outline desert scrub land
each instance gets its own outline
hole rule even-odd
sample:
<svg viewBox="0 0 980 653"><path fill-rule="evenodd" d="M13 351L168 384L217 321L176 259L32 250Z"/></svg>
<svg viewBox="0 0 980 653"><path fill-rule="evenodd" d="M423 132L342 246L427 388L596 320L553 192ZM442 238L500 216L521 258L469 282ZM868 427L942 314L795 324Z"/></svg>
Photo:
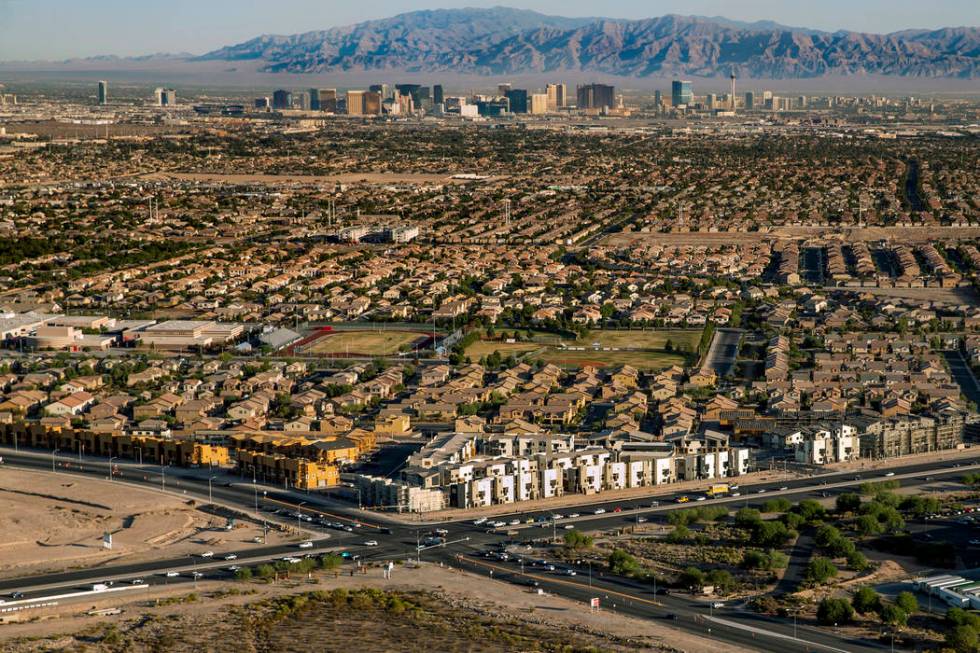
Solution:
<svg viewBox="0 0 980 653"><path fill-rule="evenodd" d="M4 643L3 650L21 653L54 650L93 653L211 652L216 653L304 652L309 651L375 653L397 651L484 652L533 651L563 653L593 653L664 649L655 644L648 645L608 635L600 636L534 618L506 617L491 609L426 591L386 591L374 588L336 588L274 597L234 606L224 611L207 611L206 606L211 597L189 594L173 601L174 613L149 614L119 623L94 624L82 632L55 638L34 638Z"/></svg>

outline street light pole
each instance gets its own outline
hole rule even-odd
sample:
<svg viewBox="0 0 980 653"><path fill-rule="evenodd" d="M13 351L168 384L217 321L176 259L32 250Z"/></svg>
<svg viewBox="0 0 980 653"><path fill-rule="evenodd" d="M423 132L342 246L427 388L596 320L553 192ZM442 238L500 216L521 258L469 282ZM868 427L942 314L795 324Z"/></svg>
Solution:
<svg viewBox="0 0 980 653"><path fill-rule="evenodd" d="M52 472L56 474L56 463L55 459L56 455L59 450L57 448L52 451Z"/></svg>
<svg viewBox="0 0 980 653"><path fill-rule="evenodd" d="M302 507L307 502L300 502L297 507L297 524L298 530L301 529L302 511Z"/></svg>
<svg viewBox="0 0 980 653"><path fill-rule="evenodd" d="M114 460L119 458L117 457L110 457L108 462L109 480L111 483L113 479L112 462Z"/></svg>
<svg viewBox="0 0 980 653"><path fill-rule="evenodd" d="M208 482L209 498L209 506L213 506L212 482L216 477L214 476L209 476Z"/></svg>

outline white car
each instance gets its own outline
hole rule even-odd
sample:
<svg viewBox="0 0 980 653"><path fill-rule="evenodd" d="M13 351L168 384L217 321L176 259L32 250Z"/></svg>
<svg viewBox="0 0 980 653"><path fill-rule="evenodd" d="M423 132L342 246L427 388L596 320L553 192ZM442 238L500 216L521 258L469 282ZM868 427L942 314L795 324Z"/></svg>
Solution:
<svg viewBox="0 0 980 653"><path fill-rule="evenodd" d="M565 531L566 530L571 530L575 528L574 525L570 524L568 524L564 526Z"/></svg>
<svg viewBox="0 0 980 653"><path fill-rule="evenodd" d="M488 521L488 519L484 517L485 518L480 518L476 520L474 520L473 525L478 526L480 526L484 524Z"/></svg>
<svg viewBox="0 0 980 653"><path fill-rule="evenodd" d="M509 525L514 526L522 524L520 523L522 522L518 519L514 519L509 522Z"/></svg>
<svg viewBox="0 0 980 653"><path fill-rule="evenodd" d="M605 514L606 510L602 508L598 508L594 510L594 514L597 515Z"/></svg>
<svg viewBox="0 0 980 653"><path fill-rule="evenodd" d="M205 558L213 558L215 552L211 551L207 551L201 554L200 553L200 557Z"/></svg>
<svg viewBox="0 0 980 653"><path fill-rule="evenodd" d="M738 497L741 496L741 493L736 491L731 493L730 496L734 497Z"/></svg>
<svg viewBox="0 0 980 653"><path fill-rule="evenodd" d="M170 571L166 573L166 577L170 578L177 577L179 576L179 572L174 571Z"/></svg>
<svg viewBox="0 0 980 653"><path fill-rule="evenodd" d="M891 477L895 475L895 473L893 472L889 472L884 475L886 477Z"/></svg>
<svg viewBox="0 0 980 653"><path fill-rule="evenodd" d="M241 567L236 565L232 565L227 568L227 572L228 571L233 573L238 571L242 568Z"/></svg>
<svg viewBox="0 0 980 653"><path fill-rule="evenodd" d="M145 581L141 578L135 578L137 579L133 579L130 583L132 585L143 585Z"/></svg>
<svg viewBox="0 0 980 653"><path fill-rule="evenodd" d="M232 560L236 560L238 556L233 553L231 553L224 556L224 560L228 561Z"/></svg>
<svg viewBox="0 0 980 653"><path fill-rule="evenodd" d="M696 501L705 501L707 497L702 495L695 498Z"/></svg>
<svg viewBox="0 0 980 653"><path fill-rule="evenodd" d="M298 548L302 549L306 549L313 548L314 545L312 541L304 541L298 545Z"/></svg>
<svg viewBox="0 0 980 653"><path fill-rule="evenodd" d="M783 486L778 489L781 491L787 491L788 489L788 487L787 486Z"/></svg>
<svg viewBox="0 0 980 653"><path fill-rule="evenodd" d="M572 519L580 517L580 514L578 513L572 513L568 515L568 518Z"/></svg>
<svg viewBox="0 0 980 653"><path fill-rule="evenodd" d="M364 545L370 547L374 547L378 546L378 542L374 540L369 540L364 543Z"/></svg>

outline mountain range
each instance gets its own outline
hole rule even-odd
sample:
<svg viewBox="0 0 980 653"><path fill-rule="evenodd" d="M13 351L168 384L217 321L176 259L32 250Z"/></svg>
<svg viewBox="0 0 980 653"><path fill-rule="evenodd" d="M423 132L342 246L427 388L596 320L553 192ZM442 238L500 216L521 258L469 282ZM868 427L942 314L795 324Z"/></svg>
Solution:
<svg viewBox="0 0 980 653"><path fill-rule="evenodd" d="M781 25L768 21L746 23L723 18L669 15L639 20L547 16L532 11L501 8L417 11L349 26L288 36L267 35L204 54L195 61L254 62L260 71L272 73L327 73L363 71L449 72L476 75L526 74L571 71L641 78L669 76L726 77L734 72L738 77L781 79L873 75L910 77L972 79L980 76L980 27L957 27L872 34L845 31L829 32Z"/></svg>

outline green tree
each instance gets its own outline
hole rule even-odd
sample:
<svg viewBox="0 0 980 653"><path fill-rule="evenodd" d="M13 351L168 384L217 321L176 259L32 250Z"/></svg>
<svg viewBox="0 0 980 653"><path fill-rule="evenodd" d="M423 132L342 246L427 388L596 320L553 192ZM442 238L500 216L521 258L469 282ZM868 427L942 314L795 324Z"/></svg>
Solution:
<svg viewBox="0 0 980 653"><path fill-rule="evenodd" d="M235 578L242 581L251 580L253 573L251 567L242 567L235 571Z"/></svg>
<svg viewBox="0 0 980 653"><path fill-rule="evenodd" d="M852 620L854 613L852 606L845 599L828 597L823 599L818 606L817 615L818 620L821 624L828 625L833 625L846 624Z"/></svg>
<svg viewBox="0 0 980 653"><path fill-rule="evenodd" d="M806 499L799 502L794 509L795 513L800 515L806 522L814 522L824 519L826 515L826 510L818 501L811 499Z"/></svg>
<svg viewBox="0 0 980 653"><path fill-rule="evenodd" d="M821 557L815 557L810 561L805 570L804 577L807 582L814 585L822 584L837 576L838 572L837 568L829 559Z"/></svg>
<svg viewBox="0 0 980 653"><path fill-rule="evenodd" d="M879 594L870 587L865 586L859 589L853 596L851 600L851 604L856 611L861 614L866 614L879 611L881 604L881 599Z"/></svg>
<svg viewBox="0 0 980 653"><path fill-rule="evenodd" d="M591 548L594 542L593 537L582 533L576 530L572 530L565 533L564 538L564 543L567 548L574 550L578 550Z"/></svg>
<svg viewBox="0 0 980 653"><path fill-rule="evenodd" d="M621 549L615 549L609 556L607 562L610 571L615 574L626 576L637 576L643 571L641 566L634 556Z"/></svg>
<svg viewBox="0 0 980 653"><path fill-rule="evenodd" d="M847 556L847 563L849 568L854 571L859 572L866 570L869 566L869 563L865 555L861 552L857 550L852 550Z"/></svg>
<svg viewBox="0 0 980 653"><path fill-rule="evenodd" d="M760 510L745 507L738 510L734 516L734 523L741 528L751 528L762 521Z"/></svg>
<svg viewBox="0 0 980 653"><path fill-rule="evenodd" d="M884 528L877 518L869 514L865 514L858 517L855 523L856 530L860 535L865 536L877 535L883 532Z"/></svg>
<svg viewBox="0 0 980 653"><path fill-rule="evenodd" d="M335 554L327 554L320 558L320 568L326 570L331 571L337 569L342 565L344 559L340 556Z"/></svg>
<svg viewBox="0 0 980 653"><path fill-rule="evenodd" d="M963 625L955 627L946 633L945 640L947 646L957 653L976 653L980 641L980 637L977 630L969 626Z"/></svg>
<svg viewBox="0 0 980 653"><path fill-rule="evenodd" d="M712 569L705 575L705 584L713 586L716 592L723 594L730 594L735 588L737 583L732 575L729 571L721 569Z"/></svg>
<svg viewBox="0 0 980 653"><path fill-rule="evenodd" d="M790 539L796 535L795 531L788 529L785 524L780 521L760 521L755 526L752 533L751 540L754 545L769 548L775 548L783 545Z"/></svg>
<svg viewBox="0 0 980 653"><path fill-rule="evenodd" d="M861 506L861 495L851 492L847 492L837 497L837 512L843 513L848 512L856 512Z"/></svg>
<svg viewBox="0 0 980 653"><path fill-rule="evenodd" d="M879 615L883 624L901 627L906 626L908 619L907 613L895 604L884 604L880 610Z"/></svg>
<svg viewBox="0 0 980 653"><path fill-rule="evenodd" d="M696 590L705 585L705 575L701 570L696 567L691 566L682 571L679 578L679 584L682 586L692 590Z"/></svg>
<svg viewBox="0 0 980 653"><path fill-rule="evenodd" d="M792 507L792 503L789 500L782 497L767 500L763 505L763 512L768 513L782 513L787 511Z"/></svg>
<svg viewBox="0 0 980 653"><path fill-rule="evenodd" d="M908 614L911 615L915 613L919 610L919 605L918 601L913 593L908 591L903 591L898 594L894 603Z"/></svg>

